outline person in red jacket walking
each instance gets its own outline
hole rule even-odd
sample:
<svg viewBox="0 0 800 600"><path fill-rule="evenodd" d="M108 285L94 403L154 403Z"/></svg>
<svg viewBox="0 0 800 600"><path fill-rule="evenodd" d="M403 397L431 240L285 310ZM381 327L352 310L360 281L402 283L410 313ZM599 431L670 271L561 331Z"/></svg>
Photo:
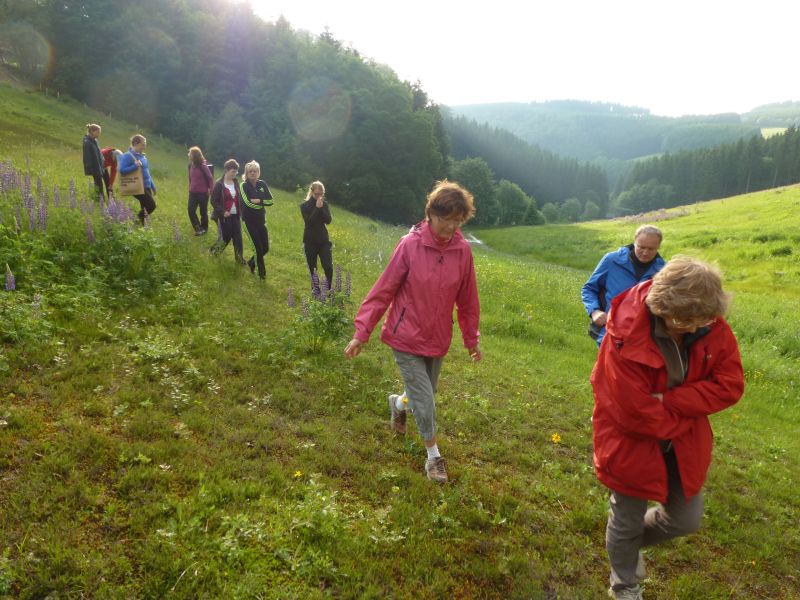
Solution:
<svg viewBox="0 0 800 600"><path fill-rule="evenodd" d="M437 482L447 482L446 466L437 446L434 396L443 359L449 349L452 338L452 313L455 305L464 344L473 360L481 360L478 328L480 311L473 257L469 245L458 229L475 214L473 196L458 184L445 180L437 183L427 198L426 219L413 227L399 242L386 268L361 305L355 319L355 334L343 352L348 359L358 355L388 307L389 313L381 329L381 340L393 349L395 360L404 381L404 393L389 395L390 425L398 434L406 434L406 410L412 411L427 452L425 471L428 478Z"/></svg>
<svg viewBox="0 0 800 600"><path fill-rule="evenodd" d="M730 298L723 290L720 274L708 264L686 257L675 257L654 278L625 291L613 300L607 327L591 377L595 403L593 415L594 446L593 459L597 478L611 490L609 517L606 530L606 544L611 570L609 595L617 599L634 600L643 598L640 583L645 575L641 549L699 529L703 510L702 489L711 460L712 434L708 416L736 403L744 391L744 377L736 338L724 318ZM661 504L648 509L648 500Z"/></svg>

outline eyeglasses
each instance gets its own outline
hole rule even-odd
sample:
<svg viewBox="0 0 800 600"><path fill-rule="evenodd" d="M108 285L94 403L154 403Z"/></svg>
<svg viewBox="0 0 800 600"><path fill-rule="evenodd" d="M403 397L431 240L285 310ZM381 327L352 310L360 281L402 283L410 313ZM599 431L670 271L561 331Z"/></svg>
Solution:
<svg viewBox="0 0 800 600"><path fill-rule="evenodd" d="M678 320L674 318L669 318L670 322L673 327L681 329L699 328L704 327L708 327L716 323L717 319L713 318L709 320L703 320L702 322L692 321L687 322Z"/></svg>

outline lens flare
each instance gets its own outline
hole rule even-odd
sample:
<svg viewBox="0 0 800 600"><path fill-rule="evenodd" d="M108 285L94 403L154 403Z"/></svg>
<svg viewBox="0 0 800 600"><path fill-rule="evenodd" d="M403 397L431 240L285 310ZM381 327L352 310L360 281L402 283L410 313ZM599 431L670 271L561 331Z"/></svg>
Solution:
<svg viewBox="0 0 800 600"><path fill-rule="evenodd" d="M47 80L51 73L53 64L53 54L51 45L45 37L28 24L24 23L11 22L0 25L0 40L2 44L3 62L8 66L16 69L22 79L36 87Z"/></svg>
<svg viewBox="0 0 800 600"><path fill-rule="evenodd" d="M348 127L351 117L352 105L350 96L340 85L325 78L317 78L304 81L297 85L290 97L288 107L290 117L297 134L310 141L325 141L340 137Z"/></svg>

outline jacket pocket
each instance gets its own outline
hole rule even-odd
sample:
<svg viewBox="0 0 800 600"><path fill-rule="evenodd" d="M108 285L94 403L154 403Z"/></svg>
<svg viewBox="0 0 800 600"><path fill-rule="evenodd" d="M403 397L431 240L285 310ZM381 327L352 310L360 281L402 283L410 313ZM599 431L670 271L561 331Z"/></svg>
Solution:
<svg viewBox="0 0 800 600"><path fill-rule="evenodd" d="M407 307L403 307L401 311L397 321L392 331L393 334L396 334L397 330L402 322L404 318L404 317Z"/></svg>

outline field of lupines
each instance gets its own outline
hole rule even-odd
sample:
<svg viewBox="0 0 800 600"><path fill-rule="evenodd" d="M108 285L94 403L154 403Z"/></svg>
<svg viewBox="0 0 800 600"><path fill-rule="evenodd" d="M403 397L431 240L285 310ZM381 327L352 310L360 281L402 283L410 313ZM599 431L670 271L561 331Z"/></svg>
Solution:
<svg viewBox="0 0 800 600"><path fill-rule="evenodd" d="M185 213L185 150L149 134L148 154L159 186L158 209L145 229L130 222L130 205L112 211L86 200L79 152L84 122L103 123L103 142L121 146L134 129L69 103L58 103L0 86L0 158L10 186L0 196L0 266L8 265L0 311L0 596L28 598L378 598L602 598L605 593L604 527L607 495L591 473L590 392L587 380L594 354L576 292L601 253L627 239L636 225L622 222L515 230L477 234L493 248L474 247L482 305L483 363L472 364L456 338L443 372L438 403L442 448L453 482L435 487L422 474L424 451L418 438L396 439L386 427L385 395L399 384L391 353L375 339L354 362L341 359L354 309L386 262L403 228L387 227L333 208L336 276L334 300L321 303L306 276L301 247L300 194L280 192L268 214L271 248L265 285L234 263L230 250L217 260L208 255L209 239L192 237ZM713 250L742 237L733 219L745 197L707 208L691 207L674 222L661 222L668 234L665 253L698 252L680 239L718 237L701 255L720 261L737 293L731 320L742 342L749 387L742 403L714 418L718 449L707 489L706 526L698 535L648 552L647 598L798 598L798 462L796 377L798 361L796 330L797 296L751 279L782 277L788 288L797 282L797 265L780 252L770 262L783 276L752 268L753 256L780 240L751 241L717 256ZM796 211L796 190L787 190L746 211L752 236L772 236ZM544 261L527 243L548 237L559 250Z"/></svg>

